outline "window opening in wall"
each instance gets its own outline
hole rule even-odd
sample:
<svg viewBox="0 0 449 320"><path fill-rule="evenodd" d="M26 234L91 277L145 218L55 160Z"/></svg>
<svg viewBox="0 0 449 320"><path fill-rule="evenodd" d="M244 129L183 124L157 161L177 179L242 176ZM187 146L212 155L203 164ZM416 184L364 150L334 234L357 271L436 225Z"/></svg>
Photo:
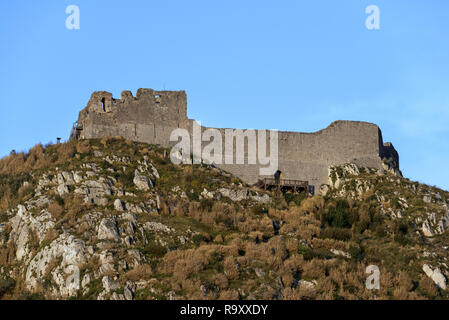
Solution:
<svg viewBox="0 0 449 320"><path fill-rule="evenodd" d="M101 102L102 104L102 111L105 112L106 112L105 108L106 110L105 105L105 98L102 98Z"/></svg>

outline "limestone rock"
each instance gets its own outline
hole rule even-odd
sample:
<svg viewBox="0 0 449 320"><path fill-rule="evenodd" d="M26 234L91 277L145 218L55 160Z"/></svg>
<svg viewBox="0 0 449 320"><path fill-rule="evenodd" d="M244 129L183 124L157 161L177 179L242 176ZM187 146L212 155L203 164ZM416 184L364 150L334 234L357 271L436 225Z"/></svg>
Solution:
<svg viewBox="0 0 449 320"><path fill-rule="evenodd" d="M169 300L176 300L176 293L174 291L170 291L168 294Z"/></svg>
<svg viewBox="0 0 449 320"><path fill-rule="evenodd" d="M104 206L107 205L107 200L104 196L111 196L113 193L111 188L113 180L101 178L97 180L86 180L77 188L73 191L77 194L83 195L85 203L91 203Z"/></svg>
<svg viewBox="0 0 449 320"><path fill-rule="evenodd" d="M68 186L64 183L62 183L58 185L57 190L56 190L59 195L62 196L69 193L69 191Z"/></svg>
<svg viewBox="0 0 449 320"><path fill-rule="evenodd" d="M63 171L61 173L63 180L64 183L69 186L75 184L75 181L72 173L70 172ZM59 182L59 177L58 180Z"/></svg>
<svg viewBox="0 0 449 320"><path fill-rule="evenodd" d="M47 276L47 266L52 262L61 260L57 266L51 273L51 277L56 284L57 288L56 295L67 298L71 296L75 296L80 288L79 270L79 266L86 262L90 256L83 241L67 233L63 233L49 245L45 247L35 255L28 265L25 279L27 287L31 291L36 289L38 284L43 282ZM67 275L71 275L71 281L68 281Z"/></svg>
<svg viewBox="0 0 449 320"><path fill-rule="evenodd" d="M266 194L265 194L262 196L260 196L256 191L256 194L254 195L250 194L250 198L262 204L266 204L270 202L271 200L270 196L269 196Z"/></svg>
<svg viewBox="0 0 449 320"><path fill-rule="evenodd" d="M214 196L213 192L211 192L204 188L204 189L201 194L202 197L207 199L211 199L215 197Z"/></svg>
<svg viewBox="0 0 449 320"><path fill-rule="evenodd" d="M80 174L82 173L76 172L73 173L73 178L76 184L77 183L81 183L83 179L82 175Z"/></svg>
<svg viewBox="0 0 449 320"><path fill-rule="evenodd" d="M120 211L124 211L125 209L125 207L123 203L120 199L116 199L114 202L114 206L115 210Z"/></svg>
<svg viewBox="0 0 449 320"><path fill-rule="evenodd" d="M119 240L119 236L116 221L110 218L104 218L100 223L98 230L98 239L103 240L112 240L116 241Z"/></svg>
<svg viewBox="0 0 449 320"><path fill-rule="evenodd" d="M172 229L165 225L161 223L157 222L147 222L146 224L145 222L144 229L146 230L154 232L162 232L169 233L173 231Z"/></svg>
<svg viewBox="0 0 449 320"><path fill-rule="evenodd" d="M304 280L302 279L298 281L298 286L303 288L310 289L314 289L316 287L317 283L317 281L316 280L310 281Z"/></svg>
<svg viewBox="0 0 449 320"><path fill-rule="evenodd" d="M98 158L103 156L103 152L99 151L100 150L95 150L94 153L94 157L98 157Z"/></svg>
<svg viewBox="0 0 449 320"><path fill-rule="evenodd" d="M263 270L259 268L255 268L254 270L258 278L263 279L264 279L265 275L265 271L264 273Z"/></svg>
<svg viewBox="0 0 449 320"><path fill-rule="evenodd" d="M359 169L355 164L351 163L343 166L343 171L348 174L351 175L356 175L356 176L360 174L360 170Z"/></svg>
<svg viewBox="0 0 449 320"><path fill-rule="evenodd" d="M120 286L119 282L114 280L110 277L108 276L104 276L102 279L103 288L104 288L106 292L108 292L119 289L120 287Z"/></svg>
<svg viewBox="0 0 449 320"><path fill-rule="evenodd" d="M123 294L119 294L115 292L112 295L110 300L125 300L125 298Z"/></svg>
<svg viewBox="0 0 449 320"><path fill-rule="evenodd" d="M136 168L135 173L135 175L133 181L136 187L140 190L146 191L153 187L153 183L152 182L147 176L140 174L140 173Z"/></svg>
<svg viewBox="0 0 449 320"><path fill-rule="evenodd" d="M434 282L440 289L445 290L447 289L447 281L445 277L439 268L435 268L433 271L432 269L429 265L425 264L423 266L423 270L426 274L427 276L431 278Z"/></svg>
<svg viewBox="0 0 449 320"><path fill-rule="evenodd" d="M124 289L124 293L123 294L126 300L133 300L134 296L134 293L136 289L136 285L133 282L129 281L128 281Z"/></svg>
<svg viewBox="0 0 449 320"><path fill-rule="evenodd" d="M335 255L340 256L342 256L349 259L351 258L351 255L350 254L345 252L341 250L333 249L329 250Z"/></svg>
<svg viewBox="0 0 449 320"><path fill-rule="evenodd" d="M55 222L50 213L46 210L41 210L40 214L35 217L24 205L18 205L17 210L17 214L10 219L10 223L12 230L10 234L10 241L14 241L16 248L16 257L19 261L27 258L30 250L29 247L30 246L29 241L31 238L31 232L34 232L37 236L39 241L43 240L50 229L54 227Z"/></svg>
<svg viewBox="0 0 449 320"><path fill-rule="evenodd" d="M225 188L220 188L218 191L220 192L222 196L227 197L233 201L236 202L240 201L245 200L248 198L248 190L245 189L233 190Z"/></svg>
<svg viewBox="0 0 449 320"><path fill-rule="evenodd" d="M325 184L324 184L322 185L321 185L319 190L319 194L323 196L326 196L329 191L329 185Z"/></svg>
<svg viewBox="0 0 449 320"><path fill-rule="evenodd" d="M435 235L431 227L430 226L429 222L427 220L423 222L421 229L424 235L424 236L429 237L433 237Z"/></svg>

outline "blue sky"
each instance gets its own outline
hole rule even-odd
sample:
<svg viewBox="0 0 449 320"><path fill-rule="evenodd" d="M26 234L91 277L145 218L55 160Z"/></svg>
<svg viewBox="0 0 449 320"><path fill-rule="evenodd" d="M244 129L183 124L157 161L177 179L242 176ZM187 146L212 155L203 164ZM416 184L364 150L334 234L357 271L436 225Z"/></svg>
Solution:
<svg viewBox="0 0 449 320"><path fill-rule="evenodd" d="M449 0L377 0L213 1L173 1L39 0L0 1L0 156L8 155L11 150L27 150L37 143L54 141L57 136L68 137L71 126L94 90L107 90L119 97L122 90L129 89L135 93L139 87L172 90L186 90L188 95L188 116L201 121L205 126L247 128L260 128L312 132L323 128L336 119L372 121L381 127L385 141L391 141L399 152L402 170L405 177L449 190L449 40ZM377 5L380 10L380 30L368 30L365 26L367 5ZM73 4L80 8L80 30L68 30L65 25L67 6Z"/></svg>

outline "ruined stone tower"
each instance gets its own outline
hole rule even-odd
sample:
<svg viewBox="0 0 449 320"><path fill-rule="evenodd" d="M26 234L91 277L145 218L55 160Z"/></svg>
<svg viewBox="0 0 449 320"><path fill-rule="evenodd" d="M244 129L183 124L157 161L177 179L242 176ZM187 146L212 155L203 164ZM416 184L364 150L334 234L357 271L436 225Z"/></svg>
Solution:
<svg viewBox="0 0 449 320"><path fill-rule="evenodd" d="M328 167L332 165L339 165L351 162L361 166L377 168L386 168L399 172L399 155L391 143L384 143L381 131L377 125L365 122L349 121L337 121L332 123L326 128L313 133L289 132L278 132L279 167L286 179L308 180L309 184L317 188L322 184L326 184L328 179ZM127 139L170 147L176 143L170 141L171 132L178 128L183 128L192 133L193 120L187 117L187 97L185 91L155 91L151 89L139 89L135 98L130 91L123 91L120 99L114 99L111 93L102 91L93 93L86 107L80 112L71 134L71 139L83 139L121 136ZM247 159L248 155L245 151L245 164L222 164L217 166L241 178L248 183L255 183L260 177L259 172L260 164L248 164ZM202 126L202 130L208 129Z"/></svg>

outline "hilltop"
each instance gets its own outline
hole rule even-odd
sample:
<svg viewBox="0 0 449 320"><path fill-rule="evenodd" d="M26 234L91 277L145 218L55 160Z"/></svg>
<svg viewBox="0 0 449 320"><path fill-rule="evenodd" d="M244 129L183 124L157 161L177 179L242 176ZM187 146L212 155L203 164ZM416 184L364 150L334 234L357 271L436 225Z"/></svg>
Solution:
<svg viewBox="0 0 449 320"><path fill-rule="evenodd" d="M395 170L361 167L352 163L328 168L328 183L313 197L302 194L280 194L263 191L249 185L226 171L209 165L173 165L170 161L167 148L116 138L74 140L67 143L43 146L39 144L26 153L14 153L0 160L0 294L3 299L323 299L447 299L448 256L449 192L402 178ZM380 290L366 289L366 267L374 264L380 269Z"/></svg>

